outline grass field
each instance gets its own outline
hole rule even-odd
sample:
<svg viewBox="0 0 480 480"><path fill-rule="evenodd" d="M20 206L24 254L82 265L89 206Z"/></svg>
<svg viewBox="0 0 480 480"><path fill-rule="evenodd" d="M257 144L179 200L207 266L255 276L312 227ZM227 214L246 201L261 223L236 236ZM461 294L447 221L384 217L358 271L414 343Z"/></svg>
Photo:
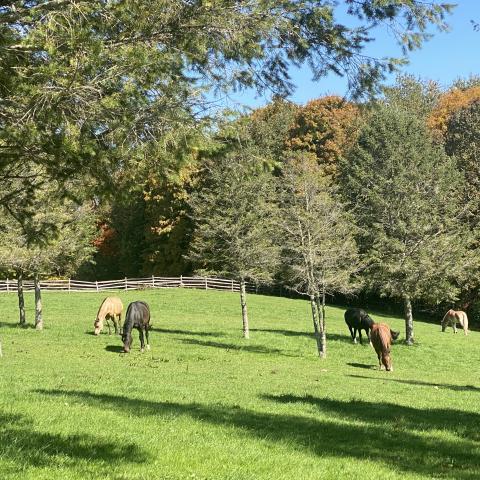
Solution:
<svg viewBox="0 0 480 480"><path fill-rule="evenodd" d="M239 298L232 293L178 289L119 293L125 304L138 298L149 302L152 312L151 350L141 355L136 331L131 354L122 354L118 336L92 336L93 321L104 294L49 293L44 295L45 331L17 328L16 295L0 294L0 333L4 356L0 360L0 480L100 479L130 480L225 479L235 480L268 479L479 479L480 471L480 333L440 333L440 325L416 322L416 346L393 345L393 373L376 370L377 358L371 346L352 345L341 309L327 309L328 359L319 360L306 301L251 295L249 301L251 340L242 340ZM404 337L403 321L371 312L375 321L386 321ZM33 319L33 298L27 295L29 322Z"/></svg>

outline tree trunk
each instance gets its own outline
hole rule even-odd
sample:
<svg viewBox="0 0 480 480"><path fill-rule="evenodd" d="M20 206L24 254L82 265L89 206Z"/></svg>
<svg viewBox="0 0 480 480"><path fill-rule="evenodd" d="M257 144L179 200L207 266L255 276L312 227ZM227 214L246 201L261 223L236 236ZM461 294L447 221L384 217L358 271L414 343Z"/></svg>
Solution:
<svg viewBox="0 0 480 480"><path fill-rule="evenodd" d="M312 310L312 317L315 337L317 344L317 350L320 357L321 357L322 346L321 341L320 328L318 318L318 313L317 306L315 300L315 298L312 294L310 297L311 308Z"/></svg>
<svg viewBox="0 0 480 480"><path fill-rule="evenodd" d="M406 341L407 345L412 345L414 342L414 337L413 320L411 300L409 296L405 294L404 299L404 312L406 332Z"/></svg>
<svg viewBox="0 0 480 480"><path fill-rule="evenodd" d="M42 305L40 284L38 272L35 272L34 276L35 296L35 328L38 330L42 330L43 328Z"/></svg>
<svg viewBox="0 0 480 480"><path fill-rule="evenodd" d="M18 285L17 287L19 306L19 325L23 327L27 326L26 325L25 304L24 300L23 285L23 274L22 270L17 270L17 281Z"/></svg>
<svg viewBox="0 0 480 480"><path fill-rule="evenodd" d="M322 291L321 301L319 296L316 299L316 303L318 312L319 320L319 327L320 345L319 354L321 358L326 358L326 340L325 317L325 295Z"/></svg>
<svg viewBox="0 0 480 480"><path fill-rule="evenodd" d="M244 279L240 279L240 296L242 312L243 332L243 337L247 339L249 339L249 331L248 316L246 298L246 283Z"/></svg>

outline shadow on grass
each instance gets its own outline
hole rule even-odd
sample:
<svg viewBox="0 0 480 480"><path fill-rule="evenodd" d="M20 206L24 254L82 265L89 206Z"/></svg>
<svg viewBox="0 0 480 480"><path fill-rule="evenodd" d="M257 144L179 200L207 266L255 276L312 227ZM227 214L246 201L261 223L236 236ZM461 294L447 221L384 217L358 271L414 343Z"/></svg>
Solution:
<svg viewBox="0 0 480 480"><path fill-rule="evenodd" d="M226 335L222 332L201 332L185 330L172 329L160 328L152 327L151 331L168 334L189 335L194 336L217 337L222 337Z"/></svg>
<svg viewBox="0 0 480 480"><path fill-rule="evenodd" d="M302 337L311 338L313 341L315 338L314 332L295 331L291 330L279 329L250 329L251 332L262 332L278 334L291 337ZM336 341L352 343L353 345L350 335L342 335L330 333L327 332L327 341Z"/></svg>
<svg viewBox="0 0 480 480"><path fill-rule="evenodd" d="M240 345L210 341L206 341L193 339L180 339L183 343L193 345L223 349L227 351L231 350L235 351L239 351L253 353L268 354L272 354L291 357L295 355L288 354L279 349L272 349L259 345L249 345L251 344Z"/></svg>
<svg viewBox="0 0 480 480"><path fill-rule="evenodd" d="M455 391L469 391L480 392L480 388L472 385L461 385L433 383L420 381L416 380L408 380L396 379L384 377L380 378L358 375L346 375L350 377L366 379L373 380L389 381L404 384L415 385L445 389L449 389ZM348 364L353 366L356 364Z"/></svg>
<svg viewBox="0 0 480 480"><path fill-rule="evenodd" d="M21 325L19 323L1 322L0 323L0 328L7 328L26 329L35 329L35 327L33 324L29 324Z"/></svg>
<svg viewBox="0 0 480 480"><path fill-rule="evenodd" d="M107 394L98 394L85 391L54 390L36 390L41 394L73 399L101 408L110 408L116 412L126 412L136 416L180 415L209 424L236 428L238 436L250 436L264 441L277 442L323 457L342 458L377 461L384 465L390 465L392 469L424 475L429 478L436 477L469 480L478 479L478 465L480 461L480 452L476 442L479 438L478 425L480 421L480 416L456 410L436 409L428 411L384 403L357 402L353 403L312 397L298 397L293 395L265 396L268 400L283 403L293 403L292 412L298 412L298 403L314 404L327 415L320 418L295 414L280 414L255 411L236 407L227 407L194 403L158 402ZM448 428L461 437L454 440L447 439L424 432L420 436L418 428L433 430ZM330 417L341 416L340 423Z"/></svg>
<svg viewBox="0 0 480 480"><path fill-rule="evenodd" d="M106 442L101 438L90 435L60 435L40 432L36 430L31 420L23 416L0 412L0 457L19 464L19 469L26 464L30 466L43 467L65 466L66 463L74 465L80 460L91 462L98 462L100 466L119 462L140 463L148 460L148 455L135 443Z"/></svg>
<svg viewBox="0 0 480 480"><path fill-rule="evenodd" d="M123 347L122 345L107 345L105 348L106 351L116 353L122 353L124 352Z"/></svg>
<svg viewBox="0 0 480 480"><path fill-rule="evenodd" d="M421 431L436 430L447 430L454 433L460 437L476 442L480 441L480 430L478 426L480 422L480 414L450 409L420 409L388 403L383 403L360 401L342 401L316 397L310 395L302 396L286 394L282 395L266 395L261 398L268 400L286 404L299 403L314 405L320 411L329 416L333 415L343 420L347 419L371 423L378 423L397 431L403 435L406 430L417 430ZM476 452L480 461L480 451Z"/></svg>
<svg viewBox="0 0 480 480"><path fill-rule="evenodd" d="M371 365L358 363L347 363L347 365L357 368L372 370L378 370L375 365ZM356 375L352 375L350 376L357 377ZM371 378L369 377L362 377L365 378ZM360 377L359 375L358 377Z"/></svg>

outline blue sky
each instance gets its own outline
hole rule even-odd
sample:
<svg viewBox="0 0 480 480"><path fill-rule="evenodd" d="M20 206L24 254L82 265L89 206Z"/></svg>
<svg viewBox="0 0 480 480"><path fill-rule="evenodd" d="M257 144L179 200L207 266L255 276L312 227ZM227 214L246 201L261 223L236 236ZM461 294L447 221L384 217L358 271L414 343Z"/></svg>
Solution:
<svg viewBox="0 0 480 480"><path fill-rule="evenodd" d="M457 0L457 6L447 20L450 26L450 32L440 32L432 30L434 36L424 44L422 48L409 54L410 63L402 68L402 72L412 74L418 77L438 81L444 88L459 78L467 78L472 75L480 75L480 31L474 31L471 19L480 23L480 0ZM331 94L345 95L347 91L346 80L333 75L323 78L317 82L311 81L312 75L307 66L299 70L297 69L291 71L292 78L297 86L295 93L291 96L291 100L303 104L312 99ZM375 42L369 45L367 53L376 57L401 56L401 51L387 31L382 29L377 31L375 37ZM252 92L246 92L240 95L234 95L225 100L225 104L231 107L239 107L243 105L254 108L266 104L269 100L268 96L257 96ZM394 75L388 82L393 83Z"/></svg>

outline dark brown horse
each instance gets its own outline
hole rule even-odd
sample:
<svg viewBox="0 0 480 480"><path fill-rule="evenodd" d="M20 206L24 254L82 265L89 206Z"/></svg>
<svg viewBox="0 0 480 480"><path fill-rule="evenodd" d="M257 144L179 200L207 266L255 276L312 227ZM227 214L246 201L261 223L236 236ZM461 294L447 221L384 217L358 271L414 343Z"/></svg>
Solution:
<svg viewBox="0 0 480 480"><path fill-rule="evenodd" d="M358 330L359 340L362 345L362 337L361 330L365 330L367 337L370 343L370 330L375 322L371 318L366 311L360 308L350 308L345 311L344 316L345 321L349 329L353 342L356 343L356 336Z"/></svg>
<svg viewBox="0 0 480 480"><path fill-rule="evenodd" d="M382 363L387 371L393 371L392 361L390 354L392 341L397 339L400 333L392 331L388 325L384 323L374 323L371 329L370 336L372 344L377 354L380 369L382 369Z"/></svg>
<svg viewBox="0 0 480 480"><path fill-rule="evenodd" d="M139 331L139 335L141 346L141 350L143 353L145 346L144 336L146 339L146 347L148 351L150 349L148 332L150 328L150 310L148 304L142 301L135 301L128 305L123 328L122 340L124 345L124 352L127 353L131 350L132 338L131 332L134 327Z"/></svg>

